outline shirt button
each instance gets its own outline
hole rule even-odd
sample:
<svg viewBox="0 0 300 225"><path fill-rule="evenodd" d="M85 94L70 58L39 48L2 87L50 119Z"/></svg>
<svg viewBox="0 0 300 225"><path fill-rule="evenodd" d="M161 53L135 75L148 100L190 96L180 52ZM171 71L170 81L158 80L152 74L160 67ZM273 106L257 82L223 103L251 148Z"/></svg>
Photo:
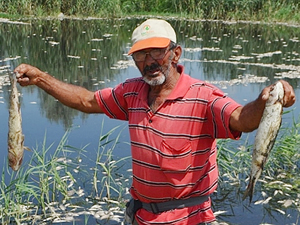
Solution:
<svg viewBox="0 0 300 225"><path fill-rule="evenodd" d="M152 119L149 119L149 123L152 123Z"/></svg>

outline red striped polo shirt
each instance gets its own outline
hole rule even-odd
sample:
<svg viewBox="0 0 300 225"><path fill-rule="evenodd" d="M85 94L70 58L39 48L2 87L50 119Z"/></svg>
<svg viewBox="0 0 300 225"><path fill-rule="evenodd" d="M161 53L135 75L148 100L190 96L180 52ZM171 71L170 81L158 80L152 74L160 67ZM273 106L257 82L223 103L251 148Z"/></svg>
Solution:
<svg viewBox="0 0 300 225"><path fill-rule="evenodd" d="M174 89L162 105L154 112L150 109L147 99L150 86L144 82L142 78L129 79L113 88L107 88L94 93L100 107L109 117L122 120L128 120L131 143L133 178L131 193L134 198L146 202L158 202L211 194L217 188L218 172L216 160L217 156L216 138L231 138L236 139L240 137L241 133L229 130L229 119L232 112L240 105L230 98L213 85L193 78L185 74L183 66L177 66L181 75ZM211 209L211 204L210 200L200 205L181 209L173 210L158 214L153 214L141 208L137 213L137 218L140 224L198 224L202 222L210 222L215 219Z"/></svg>

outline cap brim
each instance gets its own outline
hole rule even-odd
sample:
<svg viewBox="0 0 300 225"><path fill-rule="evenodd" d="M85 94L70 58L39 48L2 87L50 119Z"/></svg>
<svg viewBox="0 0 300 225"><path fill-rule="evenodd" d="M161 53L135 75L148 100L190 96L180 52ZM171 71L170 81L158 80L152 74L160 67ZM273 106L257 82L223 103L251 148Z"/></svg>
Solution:
<svg viewBox="0 0 300 225"><path fill-rule="evenodd" d="M132 46L128 53L128 55L130 55L135 52L138 51L149 48L166 48L170 43L170 39L161 37L154 37L146 39L137 42Z"/></svg>

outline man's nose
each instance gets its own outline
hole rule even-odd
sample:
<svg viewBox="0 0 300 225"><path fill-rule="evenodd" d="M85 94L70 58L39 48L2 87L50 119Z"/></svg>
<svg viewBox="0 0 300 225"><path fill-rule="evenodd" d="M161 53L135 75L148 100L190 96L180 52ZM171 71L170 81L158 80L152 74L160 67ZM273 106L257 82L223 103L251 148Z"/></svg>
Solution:
<svg viewBox="0 0 300 225"><path fill-rule="evenodd" d="M155 61L153 58L150 54L151 53L146 53L145 58L145 64L150 65Z"/></svg>

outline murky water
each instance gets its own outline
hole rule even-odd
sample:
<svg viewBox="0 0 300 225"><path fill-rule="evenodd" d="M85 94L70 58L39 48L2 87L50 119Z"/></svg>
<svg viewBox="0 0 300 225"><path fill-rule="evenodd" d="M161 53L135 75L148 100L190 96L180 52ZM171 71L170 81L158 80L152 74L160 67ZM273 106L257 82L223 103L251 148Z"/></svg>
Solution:
<svg viewBox="0 0 300 225"><path fill-rule="evenodd" d="M137 24L144 19L127 19L117 20L51 20L27 21L23 23L0 23L0 148L6 155L7 143L7 125L9 97L9 86L5 85L5 78L8 69L12 69L21 62L32 64L61 80L82 86L92 90L116 85L128 78L140 76L131 58L126 54L130 47L130 41L131 33ZM256 98L263 87L272 83L279 79L286 79L292 84L299 97L300 59L300 27L270 24L242 23L232 23L217 21L193 21L168 19L177 32L178 42L184 49L180 63L185 65L185 72L196 78L209 81L220 87L233 98L244 104ZM25 135L25 145L31 148L43 142L44 136L47 136L47 144L58 143L67 128L75 127L69 137L69 144L80 148L88 144L86 155L90 158L95 157L103 120L105 125L103 132L107 132L117 125L121 125L120 130L126 126L126 122L111 120L102 115L87 115L65 107L42 91L34 87L19 88L21 93L23 125L23 131ZM253 206L250 210L244 208L240 200L236 202L221 202L218 211L228 210L222 219L233 224L257 224L261 223L282 224L292 224L297 222L297 212L291 211L289 216L277 213L270 215L266 213L267 209L262 206ZM293 112L284 115L283 122L287 124L299 116L299 99L292 108ZM114 154L120 157L128 156L130 152L129 145L119 143ZM121 134L120 141L129 142L128 133L125 128ZM25 161L30 159L31 153L25 152ZM0 163L0 168L4 168L5 156Z"/></svg>

